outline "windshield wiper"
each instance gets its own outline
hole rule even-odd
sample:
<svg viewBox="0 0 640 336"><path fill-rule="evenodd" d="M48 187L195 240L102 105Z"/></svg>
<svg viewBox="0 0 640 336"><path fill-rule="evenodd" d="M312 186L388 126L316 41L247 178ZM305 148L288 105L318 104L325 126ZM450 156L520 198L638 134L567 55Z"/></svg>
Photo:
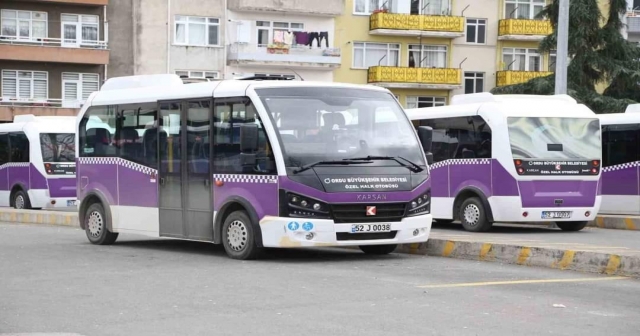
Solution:
<svg viewBox="0 0 640 336"><path fill-rule="evenodd" d="M292 172L295 174L297 174L319 165L342 165L359 164L363 164L372 163L372 161L368 160L354 160L347 159L339 161L337 160L331 161L320 161L312 163L302 166Z"/></svg>
<svg viewBox="0 0 640 336"><path fill-rule="evenodd" d="M398 156L393 157L389 156L368 156L366 157L354 158L344 159L347 160L358 161L363 160L361 161L384 160L390 160L395 161L402 166L407 168L412 171L417 173L423 171L424 169L415 163L405 158Z"/></svg>

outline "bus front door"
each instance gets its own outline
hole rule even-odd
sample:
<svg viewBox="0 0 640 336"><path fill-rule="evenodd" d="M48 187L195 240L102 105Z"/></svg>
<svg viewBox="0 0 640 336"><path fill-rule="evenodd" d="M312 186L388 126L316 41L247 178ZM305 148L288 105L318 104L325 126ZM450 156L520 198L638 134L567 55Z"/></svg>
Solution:
<svg viewBox="0 0 640 336"><path fill-rule="evenodd" d="M159 106L160 120L161 125L158 129L159 149L159 196L160 236L206 241L213 241L213 218L210 165L210 152L211 100L207 99L176 102L160 102Z"/></svg>

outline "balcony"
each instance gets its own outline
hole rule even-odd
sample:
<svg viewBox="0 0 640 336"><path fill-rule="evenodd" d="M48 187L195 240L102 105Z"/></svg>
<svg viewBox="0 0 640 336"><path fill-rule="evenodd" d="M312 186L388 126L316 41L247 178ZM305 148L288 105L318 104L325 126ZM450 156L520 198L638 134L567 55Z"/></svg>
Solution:
<svg viewBox="0 0 640 336"><path fill-rule="evenodd" d="M513 19L504 19L499 21L499 26L498 39L501 40L526 41L540 41L544 38L552 33L553 31L550 21L546 20Z"/></svg>
<svg viewBox="0 0 640 336"><path fill-rule="evenodd" d="M84 64L94 64L101 65L108 64L109 60L109 53L106 42L100 41L84 41L79 44L72 44L66 43L59 38L43 38L17 39L13 36L4 36L0 35L0 60L30 61L37 62L67 63Z"/></svg>
<svg viewBox="0 0 640 336"><path fill-rule="evenodd" d="M0 121L13 121L14 117L18 115L31 114L38 116L76 116L79 111L79 108L65 108L62 99L22 99L10 97L0 97Z"/></svg>
<svg viewBox="0 0 640 336"><path fill-rule="evenodd" d="M496 86L503 86L523 83L535 78L548 76L553 74L553 72L545 71L513 71L510 70L506 71L498 71L496 75Z"/></svg>
<svg viewBox="0 0 640 336"><path fill-rule="evenodd" d="M640 12L639 10L637 15L638 16L628 16L627 19L627 32L629 33L636 34L640 33Z"/></svg>
<svg viewBox="0 0 640 336"><path fill-rule="evenodd" d="M370 23L369 34L374 35L401 36L418 36L431 37L452 38L464 36L464 17L455 16L433 15L416 15L389 13L382 12L370 15Z"/></svg>
<svg viewBox="0 0 640 336"><path fill-rule="evenodd" d="M401 67L375 66L368 69L368 83L371 84L388 88L430 89L442 89L449 90L462 88L461 69L449 68L423 68Z"/></svg>
<svg viewBox="0 0 640 336"><path fill-rule="evenodd" d="M277 68L293 68L315 70L322 70L331 71L339 67L341 63L340 49L334 48L311 48L307 46L269 45L270 46L261 46L238 43L234 43L228 47L228 65L247 66L261 66Z"/></svg>
<svg viewBox="0 0 640 336"><path fill-rule="evenodd" d="M234 11L269 13L285 13L336 17L342 15L345 7L345 0L306 1L294 0L228 0L228 9Z"/></svg>

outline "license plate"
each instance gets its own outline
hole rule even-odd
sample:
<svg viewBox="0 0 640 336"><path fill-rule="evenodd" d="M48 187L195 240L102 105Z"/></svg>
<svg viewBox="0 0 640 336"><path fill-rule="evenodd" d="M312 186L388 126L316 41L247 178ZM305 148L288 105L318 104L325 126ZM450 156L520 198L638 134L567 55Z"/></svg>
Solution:
<svg viewBox="0 0 640 336"><path fill-rule="evenodd" d="M571 211L543 211L542 214L542 219L546 219L565 218L570 218L572 213Z"/></svg>
<svg viewBox="0 0 640 336"><path fill-rule="evenodd" d="M351 232L354 233L363 233L384 232L390 232L391 230L391 225L389 224L353 224L352 227Z"/></svg>
<svg viewBox="0 0 640 336"><path fill-rule="evenodd" d="M67 202L67 206L74 206L76 205L76 201L74 200L68 200Z"/></svg>

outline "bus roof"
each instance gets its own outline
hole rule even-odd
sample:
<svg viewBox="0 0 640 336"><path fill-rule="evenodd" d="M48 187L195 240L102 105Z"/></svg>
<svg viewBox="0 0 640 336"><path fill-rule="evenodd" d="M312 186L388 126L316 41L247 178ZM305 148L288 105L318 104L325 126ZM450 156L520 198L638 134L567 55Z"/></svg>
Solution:
<svg viewBox="0 0 640 336"><path fill-rule="evenodd" d="M494 116L502 118L511 117L583 117L596 117L595 113L583 104L579 104L572 98L566 95L548 96L524 95L493 95L489 93L458 95L452 98L452 105L439 107L409 109L405 110L410 119L423 119L457 117L481 114L490 117Z"/></svg>
<svg viewBox="0 0 640 336"><path fill-rule="evenodd" d="M215 97L222 97L245 96L247 89L290 87L322 87L355 88L390 92L386 89L370 85L358 85L342 83L303 81L286 81L240 80L225 80L199 83L185 84L175 75L152 75L148 76L131 76L114 78L107 80L100 91L96 92L88 99L89 105L103 105L154 102L161 100L184 99L196 98L213 97L215 92Z"/></svg>
<svg viewBox="0 0 640 336"><path fill-rule="evenodd" d="M625 124L640 123L640 113L613 113L611 114L605 114L599 115L600 120L602 125L621 124Z"/></svg>
<svg viewBox="0 0 640 336"><path fill-rule="evenodd" d="M45 116L23 115L14 117L14 122L8 123L0 124L0 132L5 132L22 131L28 125L40 133L75 133L75 125L76 117L72 116Z"/></svg>

